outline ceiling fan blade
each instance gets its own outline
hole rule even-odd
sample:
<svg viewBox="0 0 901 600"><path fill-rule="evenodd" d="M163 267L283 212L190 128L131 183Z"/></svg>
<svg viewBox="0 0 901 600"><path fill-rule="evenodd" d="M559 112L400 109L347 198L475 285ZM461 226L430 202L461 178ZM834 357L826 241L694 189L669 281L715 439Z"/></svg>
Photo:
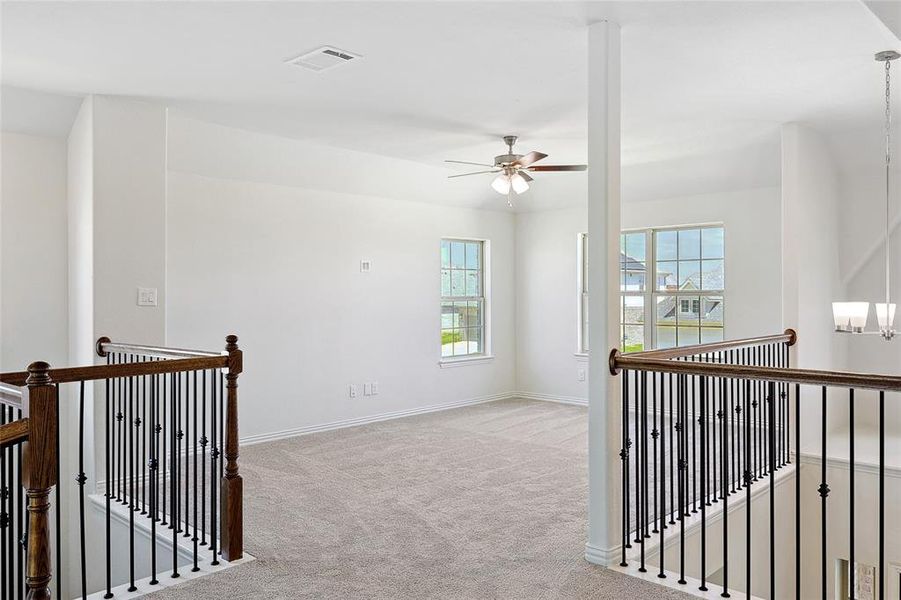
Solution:
<svg viewBox="0 0 901 600"><path fill-rule="evenodd" d="M499 169L495 169L493 170L487 170L483 171L460 174L448 176L448 178L455 178L468 176L482 174L492 173L496 173L502 171Z"/></svg>
<svg viewBox="0 0 901 600"><path fill-rule="evenodd" d="M547 157L548 155L536 151L532 151L525 155L519 160L514 162L513 164L522 167L527 167L538 161L539 161Z"/></svg>
<svg viewBox="0 0 901 600"><path fill-rule="evenodd" d="M534 172L551 172L558 171L556 172L569 171L585 171L589 167L586 165L540 165L538 166L534 166L528 167L528 170Z"/></svg>
<svg viewBox="0 0 901 600"><path fill-rule="evenodd" d="M459 164L479 166L488 167L492 168L496 165L490 164L481 163L465 161L451 160L446 160L443 162L448 163Z"/></svg>
<svg viewBox="0 0 901 600"><path fill-rule="evenodd" d="M525 170L518 170L517 172L519 176L523 178L526 182L530 182L534 180L533 179Z"/></svg>

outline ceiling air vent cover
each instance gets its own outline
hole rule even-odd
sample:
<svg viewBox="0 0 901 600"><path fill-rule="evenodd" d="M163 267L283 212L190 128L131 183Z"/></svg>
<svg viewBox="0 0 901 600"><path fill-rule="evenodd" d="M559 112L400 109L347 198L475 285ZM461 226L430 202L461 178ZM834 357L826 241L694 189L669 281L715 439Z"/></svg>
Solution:
<svg viewBox="0 0 901 600"><path fill-rule="evenodd" d="M316 71L321 71L333 68L337 66L345 64L360 58L360 55L329 46L322 47L293 59L288 60L287 63L310 69Z"/></svg>

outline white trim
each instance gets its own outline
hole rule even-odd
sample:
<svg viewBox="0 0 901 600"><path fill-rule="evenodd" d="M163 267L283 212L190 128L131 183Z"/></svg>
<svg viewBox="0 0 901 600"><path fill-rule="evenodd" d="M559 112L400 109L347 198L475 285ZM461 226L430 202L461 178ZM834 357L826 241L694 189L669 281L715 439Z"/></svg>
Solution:
<svg viewBox="0 0 901 600"><path fill-rule="evenodd" d="M879 464L871 461L855 459L855 472L864 473L877 476L879 475ZM827 468L842 469L840 470L850 471L850 460L845 458L828 457L826 462ZM822 462L819 455L802 451L800 463L810 465L820 465ZM889 465L885 465L885 477L901 479L901 467ZM792 456L796 456L793 450Z"/></svg>
<svg viewBox="0 0 901 600"><path fill-rule="evenodd" d="M577 352L573 354L575 358L578 362L587 362L589 359L589 354L587 353L581 352Z"/></svg>
<svg viewBox="0 0 901 600"><path fill-rule="evenodd" d="M620 557L620 551L619 547L604 549L586 542L584 557L589 563L605 567L611 567L618 564Z"/></svg>
<svg viewBox="0 0 901 600"><path fill-rule="evenodd" d="M494 355L468 355L470 356L450 357L437 361L440 368L452 368L470 365L488 363L494 360Z"/></svg>
<svg viewBox="0 0 901 600"><path fill-rule="evenodd" d="M198 561L199 571L193 572L190 567L193 560L193 541L180 535L177 538L177 550L180 565L179 570L180 577L175 579L163 574L162 563L157 576L158 584L150 586L150 576L134 581L138 591L128 592L129 581L112 588L115 599L128 599L137 598L205 576L256 560L255 557L245 552L241 559L232 562L220 560L218 566L211 565L209 559L209 546L204 547L203 560ZM117 502L110 502L110 519L125 527L130 527L131 509ZM150 542L152 532L150 522L146 517L134 519L135 530L146 542ZM172 536L171 530L164 526L157 526L156 543L171 549ZM106 509L106 498L99 494L89 494L90 507L104 514ZM104 597L106 589L88 595L88 600L98 600Z"/></svg>
<svg viewBox="0 0 901 600"><path fill-rule="evenodd" d="M588 406L588 402L587 398L563 396L522 391L512 392L512 397L527 400L541 401L586 407Z"/></svg>
<svg viewBox="0 0 901 600"><path fill-rule="evenodd" d="M436 412L501 400L516 398L515 394L506 392L497 394L453 402L385 413L331 422L288 429L276 432L247 436L240 439L240 445L251 445L260 443L280 440L315 433L351 427L412 416Z"/></svg>

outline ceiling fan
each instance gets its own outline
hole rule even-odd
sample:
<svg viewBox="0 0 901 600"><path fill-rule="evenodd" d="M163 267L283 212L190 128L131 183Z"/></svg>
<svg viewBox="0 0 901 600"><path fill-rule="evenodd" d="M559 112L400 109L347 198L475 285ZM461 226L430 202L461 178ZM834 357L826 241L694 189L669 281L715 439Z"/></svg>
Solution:
<svg viewBox="0 0 901 600"><path fill-rule="evenodd" d="M452 178L483 174L498 174L492 182L491 187L500 194L509 195L512 191L518 194L522 194L530 188L529 184L533 179L528 172L548 172L583 171L587 170L587 165L534 165L548 156L542 152L533 151L523 155L514 153L513 147L517 140L517 136L508 135L503 137L504 142L508 148L508 153L494 157L494 164L452 160L444 160L448 163L491 167L487 170L448 176Z"/></svg>

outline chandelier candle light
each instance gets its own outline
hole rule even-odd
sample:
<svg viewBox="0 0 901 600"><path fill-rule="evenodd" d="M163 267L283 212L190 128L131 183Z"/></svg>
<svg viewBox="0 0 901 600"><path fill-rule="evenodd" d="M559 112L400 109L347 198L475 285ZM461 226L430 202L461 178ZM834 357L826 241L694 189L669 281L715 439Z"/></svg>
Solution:
<svg viewBox="0 0 901 600"><path fill-rule="evenodd" d="M885 192L886 196L885 213L885 302L874 304L879 328L878 332L865 331L869 315L870 304L866 302L833 302L834 323L836 332L860 334L878 334L888 341L893 340L895 333L893 324L897 305L891 302L890 224L889 218L890 194L891 142L891 82L890 78L891 62L901 57L898 52L890 50L877 53L875 59L885 64Z"/></svg>

